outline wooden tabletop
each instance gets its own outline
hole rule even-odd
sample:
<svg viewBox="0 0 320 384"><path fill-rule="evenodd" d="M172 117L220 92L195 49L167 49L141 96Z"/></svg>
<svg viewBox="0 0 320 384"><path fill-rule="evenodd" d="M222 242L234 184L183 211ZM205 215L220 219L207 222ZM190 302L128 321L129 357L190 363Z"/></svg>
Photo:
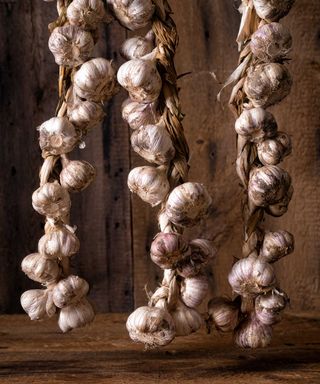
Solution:
<svg viewBox="0 0 320 384"><path fill-rule="evenodd" d="M54 320L43 322L30 322L25 315L0 316L0 383L39 384L74 383L107 384L120 383L197 383L268 384L273 383L300 384L320 384L320 317L300 316L289 315L276 327L272 345L268 349L250 350L242 350L233 346L229 335L221 335L215 332L208 336L204 330L188 337L176 339L171 345L160 350L144 351L144 347L131 342L124 327L126 315L120 314L98 315L93 325L84 329L80 329L67 334L60 334Z"/></svg>

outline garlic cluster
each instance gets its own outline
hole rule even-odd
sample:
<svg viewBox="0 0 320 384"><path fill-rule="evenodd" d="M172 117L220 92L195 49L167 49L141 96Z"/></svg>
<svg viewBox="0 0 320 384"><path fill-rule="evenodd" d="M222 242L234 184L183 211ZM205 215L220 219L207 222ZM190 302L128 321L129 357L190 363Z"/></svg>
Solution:
<svg viewBox="0 0 320 384"><path fill-rule="evenodd" d="M81 26L85 28L92 29L96 27L99 23L105 20L107 21L106 13L103 2L102 0L73 0L67 9L67 17L71 25Z"/></svg>

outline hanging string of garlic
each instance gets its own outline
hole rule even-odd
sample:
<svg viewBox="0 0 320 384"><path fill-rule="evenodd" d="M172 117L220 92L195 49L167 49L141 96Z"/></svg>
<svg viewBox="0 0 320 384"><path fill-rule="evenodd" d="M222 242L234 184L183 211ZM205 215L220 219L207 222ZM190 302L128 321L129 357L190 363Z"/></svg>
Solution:
<svg viewBox="0 0 320 384"><path fill-rule="evenodd" d="M197 331L203 323L203 319L196 309L206 296L208 289L208 282L203 270L204 265L210 261L214 254L214 250L210 241L202 239L186 240L182 234L185 227L197 225L207 214L212 200L205 187L199 183L187 181L189 152L182 125L182 118L177 87L177 76L174 64L174 57L178 41L178 36L175 24L170 15L172 13L167 0L107 0L114 15L122 25L131 30L136 30L152 24L152 29L144 36L136 36L124 41L121 50L123 57L128 60L120 67L117 75L118 81L128 92L130 97L122 105L122 116L132 130L131 141L133 150L151 164L135 168L128 174L128 188L151 206L161 206L158 218L160 231L153 240L150 253L152 261L165 271L161 285L150 298L148 305L136 309L127 319L127 330L134 341L144 343L146 347L151 347L167 345L177 336L185 336Z"/></svg>
<svg viewBox="0 0 320 384"><path fill-rule="evenodd" d="M237 261L233 266L228 279L233 290L238 296L232 301L225 298L214 298L208 303L209 322L222 332L234 332L234 340L238 346L252 348L268 346L272 337L272 326L280 321L282 312L288 303L288 296L279 288L272 263L294 251L294 236L285 230L271 232L262 228L261 224L265 213L278 218L286 213L293 191L290 175L278 165L283 159L291 153L291 140L288 134L278 131L277 123L274 117L266 108L278 103L289 94L293 82L285 63L287 55L291 48L292 40L290 32L278 21L290 11L295 0L243 0L240 9L242 16L240 29L237 41L241 50L239 66L227 81L226 85L236 82L231 95L230 102L231 108L237 118L235 125L237 136L237 172L244 189L243 213L244 225L244 235L243 258Z"/></svg>
<svg viewBox="0 0 320 384"><path fill-rule="evenodd" d="M90 58L96 41L98 23L111 20L102 0L57 0L57 7L59 18L49 26L50 32L49 47L59 67L59 100L56 115L39 126L39 142L44 162L40 172L40 186L32 195L33 208L46 219L44 236L38 242L38 252L25 257L22 262L22 270L31 279L42 284L45 289L34 289L24 292L21 297L21 305L32 320L39 320L59 313L58 327L64 332L84 326L94 319L94 311L86 296L89 290L89 285L84 279L70 274L69 259L79 251L79 241L75 234L75 227L70 226L69 221L71 202L69 193L80 192L92 183L96 173L95 168L86 161L68 159L68 154L78 146L83 149L85 134L104 119L103 104L117 92L116 72L111 62L103 58Z"/></svg>

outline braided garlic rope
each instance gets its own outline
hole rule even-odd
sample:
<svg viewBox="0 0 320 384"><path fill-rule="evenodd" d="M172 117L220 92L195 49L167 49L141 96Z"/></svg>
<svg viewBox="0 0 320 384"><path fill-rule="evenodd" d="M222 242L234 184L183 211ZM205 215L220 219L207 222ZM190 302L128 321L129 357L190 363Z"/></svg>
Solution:
<svg viewBox="0 0 320 384"><path fill-rule="evenodd" d="M290 11L295 0L243 0L240 9L242 16L240 29L237 41L241 50L239 66L227 81L226 85L237 82L233 89L230 101L231 108L237 118L235 125L237 136L237 172L244 189L244 197L242 207L244 226L244 235L243 258L234 264L229 276L229 282L233 290L238 295L233 302L225 298L217 298L210 301L208 306L209 320L219 330L225 332L233 331L236 344L242 347L254 348L268 346L272 337L272 325L280 321L282 311L288 303L288 297L278 286L272 264L294 250L294 236L285 230L271 232L261 228L265 213L275 217L281 216L286 212L293 193L290 175L277 165L291 152L291 140L288 134L278 131L275 118L266 108L278 103L289 94L293 82L285 64L287 55L291 48L292 40L289 30L277 22Z"/></svg>

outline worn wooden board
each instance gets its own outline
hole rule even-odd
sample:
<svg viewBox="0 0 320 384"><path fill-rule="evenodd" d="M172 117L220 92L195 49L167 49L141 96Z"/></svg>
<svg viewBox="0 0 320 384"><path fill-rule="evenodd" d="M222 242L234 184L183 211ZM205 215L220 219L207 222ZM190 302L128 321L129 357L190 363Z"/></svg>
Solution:
<svg viewBox="0 0 320 384"><path fill-rule="evenodd" d="M275 328L275 336L271 346L267 349L243 350L233 346L229 335L225 336L216 333L207 336L203 330L191 336L175 339L171 345L159 350L144 351L142 345L133 344L127 335L124 325L125 315L112 314L98 316L95 323L87 328L64 335L58 332L55 322L30 323L24 316L0 316L0 380L2 384L28 383L39 384L45 382L52 384L73 383L111 384L159 383L226 384L230 383L279 384L318 384L320 380L320 350L319 317L286 317L282 324Z"/></svg>

